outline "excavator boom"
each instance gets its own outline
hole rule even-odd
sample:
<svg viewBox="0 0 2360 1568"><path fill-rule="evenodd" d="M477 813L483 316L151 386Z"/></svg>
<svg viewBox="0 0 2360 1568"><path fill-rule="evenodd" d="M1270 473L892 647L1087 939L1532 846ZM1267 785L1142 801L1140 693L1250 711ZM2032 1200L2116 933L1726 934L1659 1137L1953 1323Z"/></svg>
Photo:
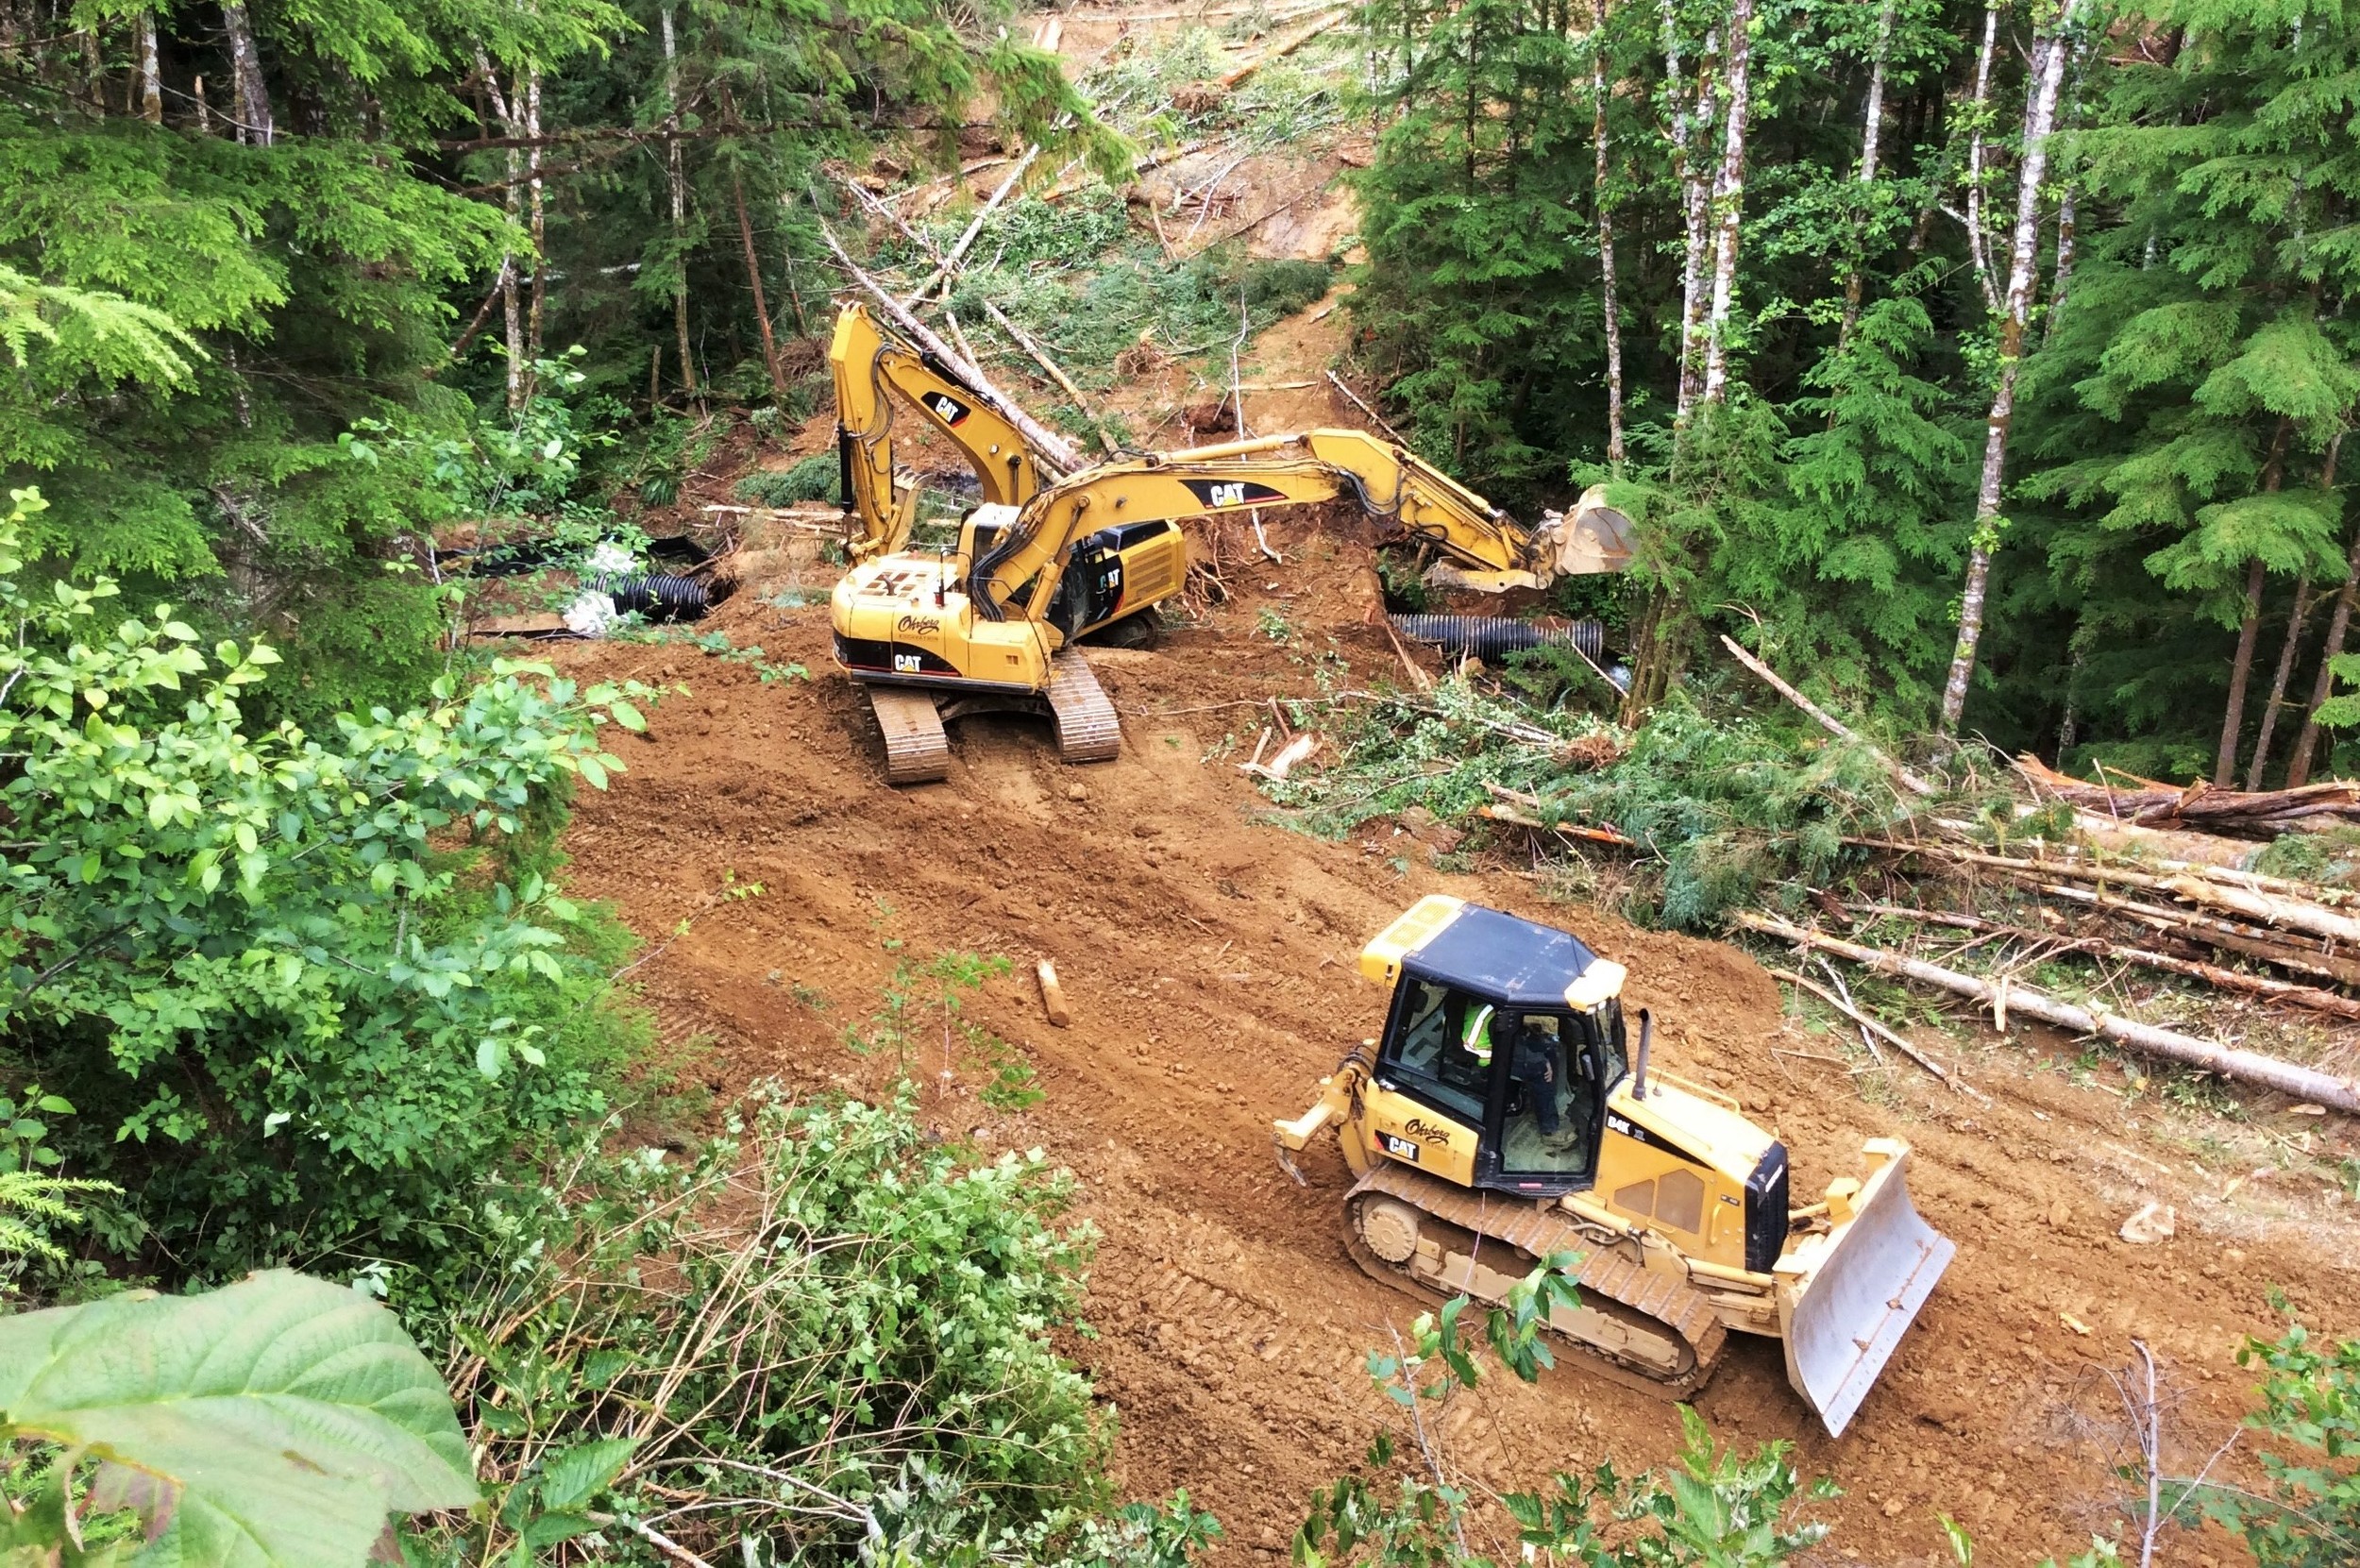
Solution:
<svg viewBox="0 0 2360 1568"><path fill-rule="evenodd" d="M896 475L891 432L897 400L957 448L974 473L984 503L1020 507L1057 476L986 394L970 386L947 365L882 328L856 300L840 308L828 356L836 399L844 504L858 525L849 549L855 563L905 548L915 519L919 490Z"/></svg>
<svg viewBox="0 0 2360 1568"><path fill-rule="evenodd" d="M1348 494L1371 515L1437 547L1463 566L1454 581L1479 588L1542 587L1563 574L1622 570L1629 563L1628 522L1600 500L1569 517L1553 516L1529 529L1400 445L1356 430L1323 429L1126 459L1091 467L1043 491L970 566L968 590L980 614L992 620L1038 612L1012 601L1023 584L1048 582L1074 539L1121 523L1320 502Z"/></svg>

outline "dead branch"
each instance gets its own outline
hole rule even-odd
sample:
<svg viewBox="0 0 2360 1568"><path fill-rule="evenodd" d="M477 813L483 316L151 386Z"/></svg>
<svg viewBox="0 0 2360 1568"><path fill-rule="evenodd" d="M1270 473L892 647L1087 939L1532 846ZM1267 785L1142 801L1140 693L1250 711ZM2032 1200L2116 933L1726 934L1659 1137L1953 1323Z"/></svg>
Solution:
<svg viewBox="0 0 2360 1568"><path fill-rule="evenodd" d="M1893 1045L1924 1070L1955 1090L1963 1087L1947 1071L1895 1031L1863 1012L1854 1004L1798 972L1781 969L1772 969L1771 974L1810 992L1866 1031Z"/></svg>
<svg viewBox="0 0 2360 1568"><path fill-rule="evenodd" d="M1725 633L1720 640L1733 657L1838 739L1863 745L1904 789L1921 798L1930 798L1938 793L1933 785L1906 767L1818 707L1778 675L1769 666Z"/></svg>
<svg viewBox="0 0 2360 1568"><path fill-rule="evenodd" d="M821 223L822 238L852 280L877 300L895 324L962 377L1046 457L1067 474L1084 467L1082 458L1066 440L1030 416L995 388L970 356L958 353L920 321L911 311L851 258L830 227Z"/></svg>
<svg viewBox="0 0 2360 1568"><path fill-rule="evenodd" d="M2250 975L2196 960L2171 956L2120 944L2098 936L2065 937L1969 914L1880 903L1846 903L1849 912L2031 940L2061 942L2065 950L2113 959L2200 980L2214 986L2360 1020L2360 1001L2321 989L2262 976Z"/></svg>
<svg viewBox="0 0 2360 1568"><path fill-rule="evenodd" d="M2360 1115L2360 1082L2173 1031L2113 1016L2099 1008L2073 1004L2043 991L2006 981L1993 982L1803 928L1752 911L1740 911L1731 919L1749 931L1806 947L1822 949L1884 973L1930 985L1992 1007L1998 1018L2009 1008L2078 1034L2100 1036L2139 1051L2232 1080L2251 1083L2354 1115Z"/></svg>
<svg viewBox="0 0 2360 1568"><path fill-rule="evenodd" d="M940 258L935 270L908 297L906 303L913 307L954 277L963 257L980 234L992 214L1020 182L1038 155L1039 146L1029 146L1014 167L979 211L948 252Z"/></svg>

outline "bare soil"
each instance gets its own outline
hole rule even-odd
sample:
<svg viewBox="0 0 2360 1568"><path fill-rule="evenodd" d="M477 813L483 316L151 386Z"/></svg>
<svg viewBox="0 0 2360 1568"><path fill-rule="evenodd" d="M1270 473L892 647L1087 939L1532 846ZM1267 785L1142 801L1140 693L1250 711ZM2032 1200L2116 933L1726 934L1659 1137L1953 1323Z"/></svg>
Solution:
<svg viewBox="0 0 2360 1568"><path fill-rule="evenodd" d="M1738 1442L1793 1439L1801 1465L1842 1481L1826 1560L1947 1561L1935 1512L1951 1513L1999 1563L2070 1552L2113 1522L2108 1370L2150 1343L2180 1393L2171 1429L2192 1470L2246 1408L2251 1379L2231 1358L2243 1333L2273 1331L2273 1287L2322 1329L2359 1324L2349 1210L2262 1180L2217 1202L2233 1166L2273 1139L2343 1147L2346 1129L2257 1102L2237 1123L2121 1095L2119 1074L2061 1071L2054 1043L2025 1036L1976 1048L1930 1035L1989 1101L1947 1093L1926 1078L1848 1074L1827 1039L1782 1015L1778 985L1736 947L1632 928L1602 911L1542 901L1514 842L1476 854L1479 874L1442 874L1419 836L1387 818L1329 843L1281 827L1235 766L1268 718L1268 699L1310 690L1309 661L1325 654L1365 681L1399 666L1366 615L1367 552L1348 535L1299 523L1269 531L1285 563L1233 569L1237 598L1151 649L1094 655L1126 730L1119 761L1081 770L1058 763L1044 722L1006 717L960 721L947 783L891 790L865 700L828 665L825 601L780 609L775 591L742 592L709 623L815 675L778 683L683 645L555 644L555 657L583 673L681 682L609 792L585 795L568 842L576 885L613 903L659 951L637 973L669 1037L710 1041L700 1069L723 1095L767 1076L800 1088L881 1088L899 1067L846 1049L898 965L957 950L1014 959L969 1014L1020 1049L1047 1097L1023 1114L991 1113L976 1096L989 1072L970 1056L944 1082L938 1045L909 1061L937 1127L988 1148L1042 1146L1082 1179L1082 1213L1103 1236L1087 1295L1093 1334L1070 1344L1120 1417L1119 1485L1138 1497L1184 1486L1229 1527L1215 1562L1244 1565L1282 1548L1310 1490L1354 1463L1389 1414L1361 1368L1417 1308L1357 1273L1338 1239L1344 1172L1330 1146L1294 1185L1271 1157L1270 1119L1299 1113L1340 1055L1380 1025L1385 998L1356 975L1357 945L1418 895L1446 890L1572 928L1631 968L1630 999L1657 1010L1667 1065L1730 1089L1791 1145L1801 1195L1848 1168L1863 1138L1897 1133L1916 1144L1915 1201L1959 1256L1844 1441L1829 1441L1788 1388L1775 1343L1738 1340L1698 1403L1718 1434ZM1447 1450L1476 1485L1538 1485L1554 1470L1660 1462L1679 1435L1669 1406L1566 1367L1529 1388L1492 1378L1447 1416ZM2124 1216L2151 1197L2178 1206L2179 1235L2152 1247L2116 1239ZM1074 1013L1070 1028L1046 1026L1030 974L1036 957L1054 959ZM2212 1531L2178 1545L2187 1561L2235 1550ZM728 874L764 885L760 898L716 899ZM1295 641L1273 643L1261 610L1292 617Z"/></svg>

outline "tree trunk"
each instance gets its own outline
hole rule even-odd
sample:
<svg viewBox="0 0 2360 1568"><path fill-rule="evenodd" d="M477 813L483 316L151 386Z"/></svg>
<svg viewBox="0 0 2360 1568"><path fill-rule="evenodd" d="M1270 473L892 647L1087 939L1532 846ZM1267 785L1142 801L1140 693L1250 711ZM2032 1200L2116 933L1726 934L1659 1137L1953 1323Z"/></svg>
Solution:
<svg viewBox="0 0 2360 1568"><path fill-rule="evenodd" d="M1970 110L1971 122L1965 201L1965 228L1970 260L1989 311L1996 315L2003 308L1992 276L1983 212L1985 131L1989 114L1989 87L1998 20L1998 5L1986 4L1983 37L1977 67L1975 93Z"/></svg>
<svg viewBox="0 0 2360 1568"><path fill-rule="evenodd" d="M2335 601L2305 719L2298 734L2289 762L2285 788L2298 788L2308 782L2320 730L2316 717L2318 707L2330 698L2334 683L2333 661L2342 653L2356 597L2360 599L2360 531L2356 531L2348 558L2348 572Z"/></svg>
<svg viewBox="0 0 2360 1568"><path fill-rule="evenodd" d="M2298 578L2290 611L2286 631L2248 771L2247 791L2259 791L2269 753L2272 737L2294 664L2298 658L2304 624L2310 606L2311 585L2307 578Z"/></svg>
<svg viewBox="0 0 2360 1568"><path fill-rule="evenodd" d="M141 117L152 125L162 125L162 102L156 31L152 13L142 11L135 20L139 59L138 69Z"/></svg>
<svg viewBox="0 0 2360 1568"><path fill-rule="evenodd" d="M1863 304L1864 268L1862 252L1867 203L1874 187L1879 162L1887 57L1897 0L1883 0L1863 114L1862 154L1856 179L1861 206L1852 218L1845 286L1845 301L1836 348L1840 354L1847 345Z"/></svg>
<svg viewBox="0 0 2360 1568"><path fill-rule="evenodd" d="M2213 780L2216 788L2230 788L2234 784L2245 700L2257 642L2267 567L2258 554L2250 565L2245 591L2245 609L2236 649ZM2285 445L2291 431L2291 419L2281 418L2263 474L2262 493L2274 493L2280 488Z"/></svg>
<svg viewBox="0 0 2360 1568"><path fill-rule="evenodd" d="M242 0L225 0L223 15L233 65L233 105L241 140L256 145L270 146L274 138L273 116L247 9Z"/></svg>
<svg viewBox="0 0 2360 1568"><path fill-rule="evenodd" d="M1609 400L1608 459L1618 470L1626 457L1623 429L1624 388L1614 239L1608 190L1609 175L1608 89L1604 58L1604 35L1608 18L1606 0L1593 0L1591 57L1593 97L1594 202L1600 256Z"/></svg>
<svg viewBox="0 0 2360 1568"><path fill-rule="evenodd" d="M1750 25L1755 0L1734 0L1728 26L1724 146L1713 187L1712 211L1715 228L1711 302L1702 396L1708 404L1724 401L1727 377L1728 316L1733 304L1744 195L1744 165L1749 109Z"/></svg>
<svg viewBox="0 0 2360 1568"><path fill-rule="evenodd" d="M524 397L529 402L537 390L537 366L544 355L545 271L547 253L540 119L541 81L537 66L529 66L524 85L525 134L535 143L527 149L528 198L533 270L531 279L524 362Z"/></svg>
<svg viewBox="0 0 2360 1568"><path fill-rule="evenodd" d="M787 402L788 392L768 311L752 231L739 171L732 165L731 183L750 288L755 307L765 363L777 404L784 414Z"/></svg>
<svg viewBox="0 0 2360 1568"><path fill-rule="evenodd" d="M2036 40L2031 80L2028 85L2011 271L2001 321L1998 384L1987 420L1986 443L1966 578L1962 596L1960 628L1941 707L1938 729L1945 736L1957 733L1977 659L1992 557L1998 544L2005 460L2037 253L2040 198L2066 49L2060 34L2071 21L2078 0L2068 0L2049 32Z"/></svg>
<svg viewBox="0 0 2360 1568"><path fill-rule="evenodd" d="M524 316L515 254L511 250L503 252L498 278L504 319L506 359L506 406L512 413L521 411L526 401L526 355ZM487 55L479 49L476 61L491 108L503 135L514 140L518 134L515 119ZM522 212L521 177L522 163L519 148L508 148L505 209L511 226L517 224Z"/></svg>
<svg viewBox="0 0 2360 1568"><path fill-rule="evenodd" d="M2061 194L2058 215L2056 257L2043 340L2044 344L2053 341L2063 317L2075 254L2077 221L2077 194L2074 185L2068 181Z"/></svg>
<svg viewBox="0 0 2360 1568"><path fill-rule="evenodd" d="M1696 177L1692 153L1693 129L1687 84L1682 70L1677 11L1674 0L1660 0L1662 42L1665 56L1665 94L1671 120L1671 150L1675 173L1681 191L1686 241L1681 279L1681 315L1678 341L1679 376L1676 406L1676 424L1685 425L1697 384L1694 350L1696 328L1701 316L1699 290L1706 234L1706 202L1703 183ZM1706 77L1700 62L1699 85Z"/></svg>
<svg viewBox="0 0 2360 1568"><path fill-rule="evenodd" d="M667 1L660 9L661 39L666 63L666 169L675 269L674 308L677 346L683 386L693 399L699 390L689 329L685 263L685 180L679 112L679 67L676 49L675 7Z"/></svg>

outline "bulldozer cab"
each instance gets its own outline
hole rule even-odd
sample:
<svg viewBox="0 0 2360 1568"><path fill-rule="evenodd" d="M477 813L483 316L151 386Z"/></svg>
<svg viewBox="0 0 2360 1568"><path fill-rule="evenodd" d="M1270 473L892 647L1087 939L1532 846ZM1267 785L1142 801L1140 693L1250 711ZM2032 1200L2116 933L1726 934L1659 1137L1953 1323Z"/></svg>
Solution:
<svg viewBox="0 0 2360 1568"><path fill-rule="evenodd" d="M1627 1068L1627 1034L1619 1003L1612 995L1586 996L1577 981L1593 968L1621 973L1569 936L1491 911L1470 908L1413 954L1388 965L1399 978L1374 1073L1378 1140L1388 1154L1478 1187L1542 1197L1588 1188L1595 1179L1609 1092ZM1427 1149L1464 1159L1426 1158Z"/></svg>

